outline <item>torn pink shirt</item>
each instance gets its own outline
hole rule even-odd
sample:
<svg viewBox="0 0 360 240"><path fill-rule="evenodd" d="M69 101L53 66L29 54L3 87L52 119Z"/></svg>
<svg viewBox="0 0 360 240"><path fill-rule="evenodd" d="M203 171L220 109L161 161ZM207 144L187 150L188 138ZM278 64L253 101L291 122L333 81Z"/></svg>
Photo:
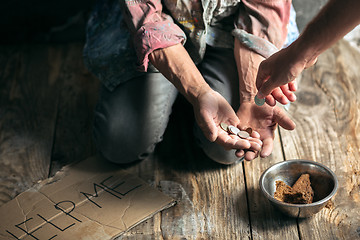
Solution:
<svg viewBox="0 0 360 240"><path fill-rule="evenodd" d="M140 71L147 71L149 61L148 56L151 52L157 49L169 47L187 41L192 41L195 46L204 46L206 39L202 35L206 34L206 26L211 24L211 20L216 17L218 19L222 17L214 15L229 7L239 9L235 14L235 22L236 28L243 29L249 33L265 39L280 48L286 39L287 27L289 20L291 4L291 0L245 0L234 4L232 0L223 0L219 1L209 0L204 0L201 2L198 0L164 0L164 4L167 8L170 15L164 13L161 1L155 0L119 0L123 9L125 19L132 34ZM199 47L200 57L206 49ZM182 28L182 29L173 21L175 20ZM188 40L186 36L184 31L188 33ZM242 4L239 8L238 4Z"/></svg>

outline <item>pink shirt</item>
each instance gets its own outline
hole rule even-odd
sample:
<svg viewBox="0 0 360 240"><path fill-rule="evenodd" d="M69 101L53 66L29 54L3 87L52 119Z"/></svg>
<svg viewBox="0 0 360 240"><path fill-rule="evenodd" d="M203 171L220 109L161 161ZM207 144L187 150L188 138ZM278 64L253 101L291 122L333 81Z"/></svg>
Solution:
<svg viewBox="0 0 360 240"><path fill-rule="evenodd" d="M206 44L222 47L233 47L233 40L231 34L231 29L237 28L242 29L249 33L262 38L281 48L285 41L287 33L287 25L289 21L291 4L291 0L244 0L240 1L234 0L163 0L163 2L156 0L120 0L124 14L124 18L132 34L135 48L137 54L140 71L147 71L148 63L148 55L153 51L160 48L165 48L180 43L184 44L187 42L185 46L195 63L200 62L205 52ZM225 20L229 18L233 20L230 24Z"/></svg>

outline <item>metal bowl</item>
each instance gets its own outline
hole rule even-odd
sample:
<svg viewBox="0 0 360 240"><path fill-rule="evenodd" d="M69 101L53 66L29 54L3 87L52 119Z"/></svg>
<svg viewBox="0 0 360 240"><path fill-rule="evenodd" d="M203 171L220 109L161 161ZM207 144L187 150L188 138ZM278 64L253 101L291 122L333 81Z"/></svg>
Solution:
<svg viewBox="0 0 360 240"><path fill-rule="evenodd" d="M289 160L278 163L270 167L261 175L260 184L261 191L274 207L290 217L295 217L304 218L309 217L319 212L335 194L338 188L338 181L336 175L327 167L319 163L312 161L298 159L300 160ZM307 204L292 204L279 201L273 197L276 190L276 181L281 180L291 187L300 176L299 175L309 173L311 185L314 191L314 196L313 203Z"/></svg>

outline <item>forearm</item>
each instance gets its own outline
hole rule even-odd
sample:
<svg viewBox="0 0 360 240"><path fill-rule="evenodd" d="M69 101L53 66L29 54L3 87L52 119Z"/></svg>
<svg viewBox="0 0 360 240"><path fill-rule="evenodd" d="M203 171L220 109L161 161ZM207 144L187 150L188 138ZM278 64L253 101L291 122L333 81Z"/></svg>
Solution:
<svg viewBox="0 0 360 240"><path fill-rule="evenodd" d="M241 44L238 39L235 39L234 48L234 54L236 62L238 72L239 84L240 99L240 103L245 102L249 102L254 101L254 98L257 93L256 83L256 79L258 68L260 64L265 58L260 55L250 50Z"/></svg>
<svg viewBox="0 0 360 240"><path fill-rule="evenodd" d="M307 63L314 61L319 55L343 37L360 23L360 16L359 12L360 8L360 0L329 0L328 4L323 7L319 13L307 26L301 36L290 46L298 52L298 57L301 62L303 60Z"/></svg>
<svg viewBox="0 0 360 240"><path fill-rule="evenodd" d="M185 33L181 29L168 14L163 13L163 7L161 1L156 0L138 1L131 1L119 0L123 13L124 19L133 38L133 43L138 59L138 70L146 72L147 70L150 53L157 49L164 48L180 43L184 43L186 39Z"/></svg>
<svg viewBox="0 0 360 240"><path fill-rule="evenodd" d="M202 91L206 91L210 89L210 86L206 83L201 74L183 46L180 44L178 44L173 46L156 50L152 52L149 56L151 63L178 89L180 93L184 95L189 102L193 104L197 97Z"/></svg>
<svg viewBox="0 0 360 240"><path fill-rule="evenodd" d="M254 97L257 93L256 82L256 78L259 65L264 59L264 57L268 57L283 46L287 33L287 27L290 15L291 1L272 1L250 0L243 0L244 9L240 8L239 16L236 22L237 28L232 32L235 37L234 50L234 54L236 61L239 79L240 103L245 102L254 102Z"/></svg>

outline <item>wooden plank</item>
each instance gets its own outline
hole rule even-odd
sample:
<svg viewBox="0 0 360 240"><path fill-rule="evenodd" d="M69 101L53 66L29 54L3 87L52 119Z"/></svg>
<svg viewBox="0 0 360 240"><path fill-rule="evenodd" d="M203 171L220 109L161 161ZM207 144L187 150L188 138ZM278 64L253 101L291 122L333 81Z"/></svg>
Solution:
<svg viewBox="0 0 360 240"><path fill-rule="evenodd" d="M99 81L84 68L82 57L82 44L52 45L49 50L53 58L57 63L53 65L52 78L63 84L59 89L60 94L55 138L52 159L51 174L53 174L63 166L67 164L75 161L84 159L96 153L92 137L92 128L93 112L98 96ZM140 225L132 229L118 239L160 239L155 236L160 236L160 213ZM143 161L128 165L122 166L129 171L139 176L151 185L154 185L154 157L153 156Z"/></svg>
<svg viewBox="0 0 360 240"><path fill-rule="evenodd" d="M83 47L83 43L70 43L72 44L55 45L49 46L49 55L51 70L50 79L59 83L59 99L57 121L52 155L51 176L63 166L69 163L85 159L95 154L96 152L92 136L92 131L93 115L95 106L98 96L99 81L93 75L88 72L83 63L82 51Z"/></svg>
<svg viewBox="0 0 360 240"><path fill-rule="evenodd" d="M259 181L262 173L272 165L278 162L284 161L284 158L281 144L278 132L276 132L274 143L274 148L272 153L269 157L262 159L258 158L250 162L244 162L245 168L247 188L250 212L250 218L252 233L252 239L299 239L299 237L296 219L290 218L277 211L263 195L259 185Z"/></svg>
<svg viewBox="0 0 360 240"><path fill-rule="evenodd" d="M49 70L47 47L42 45L26 45L22 46L0 46L0 85L0 180L0 205L8 201L38 181L47 177L49 169L57 106L58 102L57 84L48 78Z"/></svg>
<svg viewBox="0 0 360 240"><path fill-rule="evenodd" d="M175 106L174 112L163 141L156 150L153 164L155 186L178 201L177 205L164 211L154 218L153 222L140 225L133 234L137 236L144 235L149 236L149 232L153 229L152 239L251 239L246 197L245 184L242 164L227 166L220 165L207 158L203 152L198 148L193 137L193 119L191 106L185 103ZM135 239L130 235L125 239ZM140 162L139 167L146 163ZM139 174L144 180L142 173Z"/></svg>
<svg viewBox="0 0 360 240"><path fill-rule="evenodd" d="M360 94L358 90L360 86L360 71L358 67L360 60L360 54L353 49L345 41L341 41L331 49L321 55L316 65L304 72L299 88L297 102L291 107L290 112L297 125L296 130L292 132L281 131L281 135L284 140L284 150L286 159L307 159L316 161L324 164L334 171L339 181L339 188L337 194L333 200L333 206L324 209L312 218L299 221L299 228L302 239L360 239L360 163L359 159L360 155L359 149L360 141L359 115L360 111Z"/></svg>

